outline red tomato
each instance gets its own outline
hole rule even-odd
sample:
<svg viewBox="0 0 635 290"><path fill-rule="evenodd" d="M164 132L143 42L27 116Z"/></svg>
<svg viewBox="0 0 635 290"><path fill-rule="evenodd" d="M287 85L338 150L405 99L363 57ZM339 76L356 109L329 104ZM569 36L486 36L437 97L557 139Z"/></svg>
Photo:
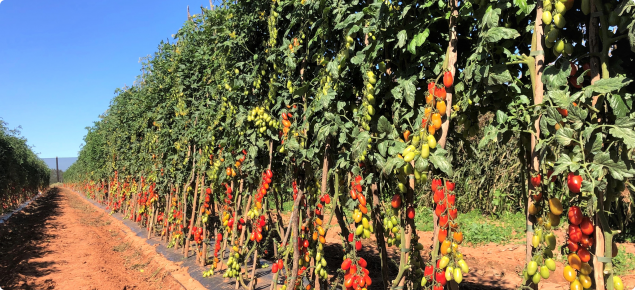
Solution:
<svg viewBox="0 0 635 290"><path fill-rule="evenodd" d="M444 194L442 190L437 190L439 191L435 191L433 195L433 199L435 203L439 203L444 197Z"/></svg>
<svg viewBox="0 0 635 290"><path fill-rule="evenodd" d="M439 234L438 236L439 242L443 242L447 237L448 231L447 229L441 229L439 230Z"/></svg>
<svg viewBox="0 0 635 290"><path fill-rule="evenodd" d="M440 283L444 287L447 281L445 277L445 273L443 272L437 272L435 275L435 277L436 281Z"/></svg>
<svg viewBox="0 0 635 290"><path fill-rule="evenodd" d="M540 186L541 182L541 176L539 173L538 175L531 177L531 182L532 186L536 188Z"/></svg>
<svg viewBox="0 0 635 290"><path fill-rule="evenodd" d="M271 272L273 273L277 273L278 269L278 268L277 264L273 264L272 267L272 268Z"/></svg>
<svg viewBox="0 0 635 290"><path fill-rule="evenodd" d="M424 272L424 276L428 277L429 278L433 277L432 276L433 271L433 267L430 265L429 265L425 267Z"/></svg>
<svg viewBox="0 0 635 290"><path fill-rule="evenodd" d="M413 207L411 205L407 210L407 217L410 219L414 219L415 215L415 211Z"/></svg>
<svg viewBox="0 0 635 290"><path fill-rule="evenodd" d="M441 188L438 188L443 186L443 183L441 179L434 179L431 184L433 186L431 186L433 191L436 191L440 189Z"/></svg>
<svg viewBox="0 0 635 290"><path fill-rule="evenodd" d="M449 211L449 215L452 220L455 220L456 219L458 214L458 211L455 207L454 209L450 209Z"/></svg>
<svg viewBox="0 0 635 290"><path fill-rule="evenodd" d="M569 225L568 234L569 234L569 238L571 241L576 243L580 242L582 237L582 233L579 227L574 225Z"/></svg>
<svg viewBox="0 0 635 290"><path fill-rule="evenodd" d="M362 245L360 241L356 241L355 246L355 247L357 251L361 251L362 247Z"/></svg>
<svg viewBox="0 0 635 290"><path fill-rule="evenodd" d="M350 194L351 198L354 200L358 199L357 198L357 194L355 190L353 189L351 189ZM394 198L393 199L394 201Z"/></svg>
<svg viewBox="0 0 635 290"><path fill-rule="evenodd" d="M567 246L570 252L577 252L578 248L579 248L578 244L570 240L567 241Z"/></svg>
<svg viewBox="0 0 635 290"><path fill-rule="evenodd" d="M565 117L565 119L568 115L568 110L566 109L561 108L557 108L558 112L563 116L561 117Z"/></svg>
<svg viewBox="0 0 635 290"><path fill-rule="evenodd" d="M452 86L453 84L453 77L451 72L450 71L446 71L444 74L443 81L445 87L448 88Z"/></svg>
<svg viewBox="0 0 635 290"><path fill-rule="evenodd" d="M590 253L585 248L581 248L577 251L577 255L580 257L581 261L585 263L589 261L591 257Z"/></svg>
<svg viewBox="0 0 635 290"><path fill-rule="evenodd" d="M365 259L360 257L358 261L358 265L362 267L362 268L366 268L367 267L367 263Z"/></svg>
<svg viewBox="0 0 635 290"><path fill-rule="evenodd" d="M438 203L435 209L435 214L439 217L445 212L446 208L445 204L441 203Z"/></svg>
<svg viewBox="0 0 635 290"><path fill-rule="evenodd" d="M594 244L594 238L591 236L589 236L583 235L582 238L581 242L580 242L582 246L586 247L587 248L591 248Z"/></svg>
<svg viewBox="0 0 635 290"><path fill-rule="evenodd" d="M583 217L581 222L580 224L580 228L583 234L586 235L590 235L593 233L594 229L593 223L592 223L590 218L588 217Z"/></svg>
<svg viewBox="0 0 635 290"><path fill-rule="evenodd" d="M446 226L447 228L448 222L448 217L447 215L443 215L441 216L440 216L439 220L439 224L440 226L445 228Z"/></svg>
<svg viewBox="0 0 635 290"><path fill-rule="evenodd" d="M455 206L456 197L457 196L453 194L449 194L447 197L448 204L453 206L454 204Z"/></svg>
<svg viewBox="0 0 635 290"><path fill-rule="evenodd" d="M434 95L439 98L445 100L446 96L446 91L445 87L438 87L435 89L435 93Z"/></svg>
<svg viewBox="0 0 635 290"><path fill-rule="evenodd" d="M580 208L576 206L572 206L569 208L568 215L569 223L576 226L581 224L582 218L582 213Z"/></svg>
<svg viewBox="0 0 635 290"><path fill-rule="evenodd" d="M434 82L430 82L429 84L428 82L428 90L430 94L434 94L435 90L435 84Z"/></svg>
<svg viewBox="0 0 635 290"><path fill-rule="evenodd" d="M402 199L400 194L395 194L392 199L391 204L393 208L399 208L401 207Z"/></svg>
<svg viewBox="0 0 635 290"><path fill-rule="evenodd" d="M576 174L570 172L567 177L567 183L569 190L573 193L580 193L580 191L582 183L582 177L579 175L574 175Z"/></svg>
<svg viewBox="0 0 635 290"><path fill-rule="evenodd" d="M454 182L446 181L446 189L449 191L454 191L455 187L455 183Z"/></svg>
<svg viewBox="0 0 635 290"><path fill-rule="evenodd" d="M284 261L281 259L279 259L277 263L278 265L278 269L283 269L284 265Z"/></svg>
<svg viewBox="0 0 635 290"><path fill-rule="evenodd" d="M352 262L350 258L346 258L348 259L344 260L341 266L341 269L345 271L349 269L351 265Z"/></svg>

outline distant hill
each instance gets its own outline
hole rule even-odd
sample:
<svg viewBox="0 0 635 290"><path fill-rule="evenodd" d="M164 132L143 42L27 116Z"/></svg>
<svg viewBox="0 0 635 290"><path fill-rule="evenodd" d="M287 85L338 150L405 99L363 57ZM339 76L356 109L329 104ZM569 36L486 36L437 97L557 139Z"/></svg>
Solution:
<svg viewBox="0 0 635 290"><path fill-rule="evenodd" d="M78 158L76 157L59 157L58 160L59 166L59 170L64 171L66 171L72 164L78 160ZM56 167L56 158L40 158L50 167L48 168L55 169Z"/></svg>

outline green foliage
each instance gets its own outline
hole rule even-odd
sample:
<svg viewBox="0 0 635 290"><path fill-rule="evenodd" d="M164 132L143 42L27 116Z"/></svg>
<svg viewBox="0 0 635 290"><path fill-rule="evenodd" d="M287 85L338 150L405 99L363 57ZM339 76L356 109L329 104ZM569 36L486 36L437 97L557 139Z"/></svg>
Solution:
<svg viewBox="0 0 635 290"><path fill-rule="evenodd" d="M36 194L38 190L42 190L49 185L50 170L43 160L38 157L26 143L26 139L20 136L19 130L11 130L6 127L6 123L0 120L0 214L17 206L22 202Z"/></svg>
<svg viewBox="0 0 635 290"><path fill-rule="evenodd" d="M627 251L625 246L618 246L619 251L617 255L612 259L614 272L617 275L625 275L631 273L635 268L635 254Z"/></svg>

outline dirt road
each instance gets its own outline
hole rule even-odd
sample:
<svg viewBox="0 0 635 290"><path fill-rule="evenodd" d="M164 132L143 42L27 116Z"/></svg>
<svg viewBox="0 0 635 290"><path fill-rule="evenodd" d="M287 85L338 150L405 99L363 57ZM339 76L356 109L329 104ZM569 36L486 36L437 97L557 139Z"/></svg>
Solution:
<svg viewBox="0 0 635 290"><path fill-rule="evenodd" d="M22 211L13 216L4 224L0 226L0 288L6 289L184 289L183 282L188 289L197 289L200 285L187 285L192 283L185 272L176 265L159 255L119 221L108 216L67 189L51 189L47 194L35 201Z"/></svg>

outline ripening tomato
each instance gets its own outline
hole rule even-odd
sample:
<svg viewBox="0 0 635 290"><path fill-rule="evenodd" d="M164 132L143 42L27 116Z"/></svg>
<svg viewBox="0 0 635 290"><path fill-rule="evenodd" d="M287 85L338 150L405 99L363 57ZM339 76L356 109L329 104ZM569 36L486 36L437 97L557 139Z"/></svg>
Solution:
<svg viewBox="0 0 635 290"><path fill-rule="evenodd" d="M444 197L444 194L442 190L437 190L439 191L434 191L433 198L433 199L435 203L439 203Z"/></svg>
<svg viewBox="0 0 635 290"><path fill-rule="evenodd" d="M586 235L590 235L593 233L594 229L593 223L592 223L590 218L588 217L583 217L581 222L580 224L580 228L583 234Z"/></svg>
<svg viewBox="0 0 635 290"><path fill-rule="evenodd" d="M407 217L410 219L414 219L415 215L415 211L413 207L411 205L407 210Z"/></svg>
<svg viewBox="0 0 635 290"><path fill-rule="evenodd" d="M579 175L575 175L574 173L570 172L567 177L567 184L570 191L570 192L575 193L580 193L582 182L582 177Z"/></svg>
<svg viewBox="0 0 635 290"><path fill-rule="evenodd" d="M566 281L572 282L575 281L577 274L577 272L571 266L567 265L563 270L563 275Z"/></svg>
<svg viewBox="0 0 635 290"><path fill-rule="evenodd" d="M568 231L569 239L573 242L577 243L581 241L582 237L582 233L579 227L574 225L569 225Z"/></svg>
<svg viewBox="0 0 635 290"><path fill-rule="evenodd" d="M539 173L538 175L531 177L531 182L532 186L536 188L540 186L541 182L541 176Z"/></svg>
<svg viewBox="0 0 635 290"><path fill-rule="evenodd" d="M435 275L436 281L440 283L444 287L447 282L447 281L445 277L445 272L437 272Z"/></svg>
<svg viewBox="0 0 635 290"><path fill-rule="evenodd" d="M453 237L454 241L458 244L461 244L464 238L463 233L461 232L455 232L453 233Z"/></svg>
<svg viewBox="0 0 635 290"><path fill-rule="evenodd" d="M443 215L439 217L439 224L440 226L445 228L446 226L447 228L448 222L448 217L447 215Z"/></svg>
<svg viewBox="0 0 635 290"><path fill-rule="evenodd" d="M568 213L568 217L570 224L576 225L576 226L581 224L582 218L582 214L581 209L577 206L571 206Z"/></svg>
<svg viewBox="0 0 635 290"><path fill-rule="evenodd" d="M438 203L435 209L435 214L439 217L445 212L446 208L445 204L441 203Z"/></svg>
<svg viewBox="0 0 635 290"><path fill-rule="evenodd" d="M434 95L439 98L443 100L447 99L446 98L446 91L445 87L436 87Z"/></svg>
<svg viewBox="0 0 635 290"><path fill-rule="evenodd" d="M441 179L433 179L431 185L433 191L436 191L442 188L439 188L443 186L443 183Z"/></svg>
<svg viewBox="0 0 635 290"><path fill-rule="evenodd" d="M432 82L428 83L428 91L430 94L434 94L436 86L435 87L435 82Z"/></svg>
<svg viewBox="0 0 635 290"><path fill-rule="evenodd" d="M572 62L570 62L571 69L570 76L574 76L577 72L578 68L577 70L577 65L576 65Z"/></svg>
<svg viewBox="0 0 635 290"><path fill-rule="evenodd" d="M341 266L341 269L345 271L349 269L351 265L352 261L350 258L346 258L348 259L344 260Z"/></svg>
<svg viewBox="0 0 635 290"><path fill-rule="evenodd" d="M448 204L453 206L454 204L455 206L456 199L456 195L452 194L448 194L447 197Z"/></svg>
<svg viewBox="0 0 635 290"><path fill-rule="evenodd" d="M458 210L455 208L449 210L449 215L452 220L455 220L456 219L458 214Z"/></svg>
<svg viewBox="0 0 635 290"><path fill-rule="evenodd" d="M591 257L590 253L584 248L580 248L577 252L577 254L582 262L585 263L589 261Z"/></svg>
<svg viewBox="0 0 635 290"><path fill-rule="evenodd" d="M562 117L566 118L568 115L568 110L563 108L557 108L558 112L562 115Z"/></svg>
<svg viewBox="0 0 635 290"><path fill-rule="evenodd" d="M400 194L395 194L392 199L391 204L393 208L397 209L401 207L402 199L402 198Z"/></svg>
<svg viewBox="0 0 635 290"><path fill-rule="evenodd" d="M443 228L439 230L439 232L438 236L439 242L442 242L446 240L448 234L448 230Z"/></svg>
<svg viewBox="0 0 635 290"><path fill-rule="evenodd" d="M583 247L590 248L594 245L594 238L591 236L583 235L580 243Z"/></svg>
<svg viewBox="0 0 635 290"><path fill-rule="evenodd" d="M446 181L446 189L449 191L454 191L455 187L455 183L450 181Z"/></svg>
<svg viewBox="0 0 635 290"><path fill-rule="evenodd" d="M453 77L451 72L450 71L446 71L444 74L443 81L445 87L448 88L452 86L453 84Z"/></svg>

